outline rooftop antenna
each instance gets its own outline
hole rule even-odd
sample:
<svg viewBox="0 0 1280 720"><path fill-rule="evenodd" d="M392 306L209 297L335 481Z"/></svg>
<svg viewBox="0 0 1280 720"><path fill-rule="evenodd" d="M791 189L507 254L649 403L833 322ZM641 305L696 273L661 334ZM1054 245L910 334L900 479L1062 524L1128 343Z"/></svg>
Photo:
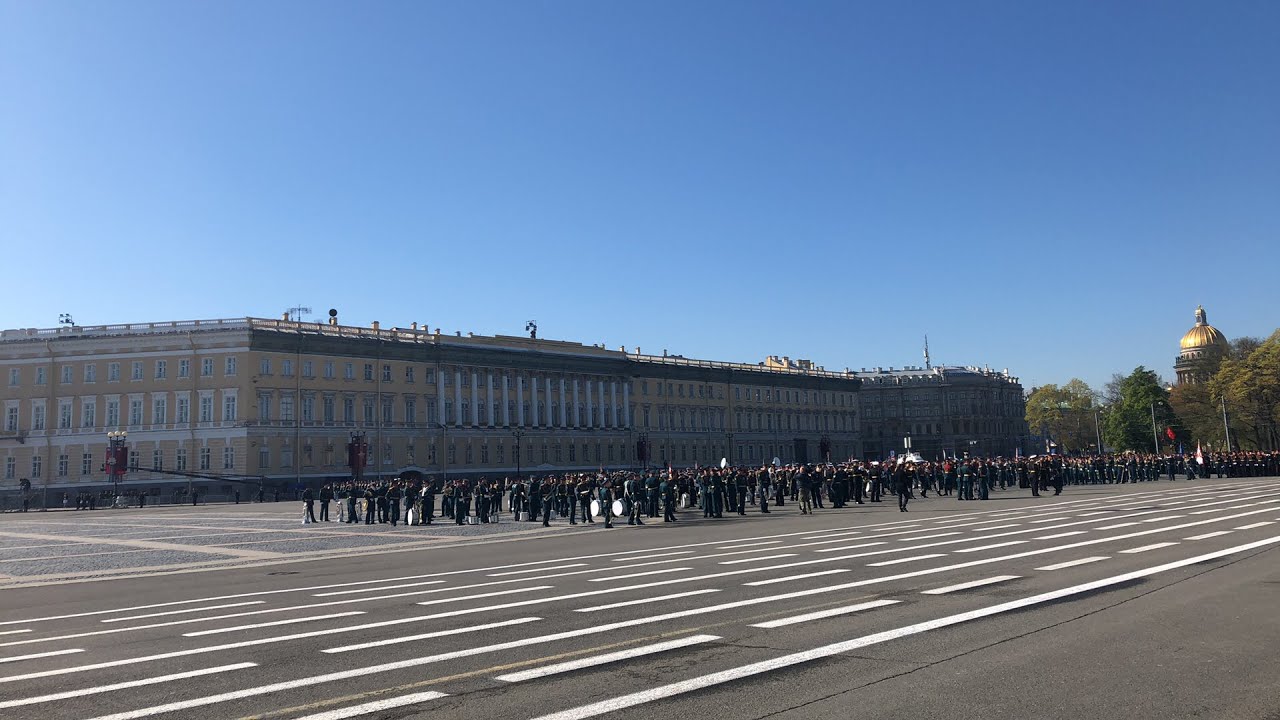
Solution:
<svg viewBox="0 0 1280 720"><path fill-rule="evenodd" d="M926 370L931 369L931 362L927 334L925 334L924 339L924 346L923 355L924 357Z"/></svg>
<svg viewBox="0 0 1280 720"><path fill-rule="evenodd" d="M312 314L312 310L310 307L298 306L288 308L286 312L290 321L299 322L301 321L301 315L304 313Z"/></svg>

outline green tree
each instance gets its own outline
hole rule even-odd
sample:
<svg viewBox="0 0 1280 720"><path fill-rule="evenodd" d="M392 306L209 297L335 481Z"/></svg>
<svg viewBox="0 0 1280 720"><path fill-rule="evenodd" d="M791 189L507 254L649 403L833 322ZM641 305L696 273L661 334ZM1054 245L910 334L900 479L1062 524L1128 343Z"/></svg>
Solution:
<svg viewBox="0 0 1280 720"><path fill-rule="evenodd" d="M1096 442L1095 412L1096 408L1095 393L1089 385L1080 379L1073 379L1062 386L1051 384L1033 389L1026 401L1026 420L1031 431L1040 433L1052 439L1064 452L1078 452L1090 449Z"/></svg>
<svg viewBox="0 0 1280 720"><path fill-rule="evenodd" d="M1224 400L1231 419L1233 445L1246 449L1271 450L1280 448L1280 329L1241 358L1234 355L1223 362L1219 370L1208 383L1210 395L1214 398Z"/></svg>
<svg viewBox="0 0 1280 720"><path fill-rule="evenodd" d="M1166 428L1177 428L1181 425L1169 401L1169 394L1156 372L1139 365L1132 373L1120 380L1114 389L1115 398L1107 413L1104 431L1107 444L1117 449L1159 453L1161 449L1153 435L1152 418L1154 413L1156 434L1161 437ZM1169 442L1166 437L1161 443Z"/></svg>

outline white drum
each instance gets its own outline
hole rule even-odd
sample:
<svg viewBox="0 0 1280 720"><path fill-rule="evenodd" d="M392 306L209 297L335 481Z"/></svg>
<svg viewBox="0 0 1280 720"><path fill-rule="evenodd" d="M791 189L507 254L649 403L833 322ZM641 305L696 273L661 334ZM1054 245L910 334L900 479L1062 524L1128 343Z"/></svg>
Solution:
<svg viewBox="0 0 1280 720"><path fill-rule="evenodd" d="M615 517L620 517L624 516L624 503L620 500L615 500L612 504L612 512Z"/></svg>
<svg viewBox="0 0 1280 720"><path fill-rule="evenodd" d="M601 516L601 508L599 500L592 500L590 506L591 515L594 517L598 517Z"/></svg>

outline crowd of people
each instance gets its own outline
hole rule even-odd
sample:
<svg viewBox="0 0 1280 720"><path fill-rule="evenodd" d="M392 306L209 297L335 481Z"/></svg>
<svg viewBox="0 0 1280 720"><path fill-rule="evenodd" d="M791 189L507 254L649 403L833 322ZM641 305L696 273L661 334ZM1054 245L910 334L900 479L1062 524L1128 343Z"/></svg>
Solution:
<svg viewBox="0 0 1280 720"><path fill-rule="evenodd" d="M1049 455L1011 458L953 458L928 461L915 456L880 461L741 467L674 468L518 477L440 480L434 478L329 484L303 493L305 523L331 521L330 505L338 504L338 523L430 524L439 520L459 524L498 523L505 512L514 521L540 521L547 527L552 518L567 518L569 524L592 523L600 516L606 528L617 518L635 526L662 516L663 522L677 522L676 509L697 508L705 519L744 514L750 509L764 514L791 501L799 506L800 514L884 501L886 495L896 498L900 512L907 512L910 500L949 496L961 501L987 501L993 492L1019 488L1038 496L1049 491L1058 496L1067 485L1115 484L1212 477L1255 477L1280 475L1280 453L1244 452L1164 456L1129 454L1082 456ZM317 500L321 515L314 515Z"/></svg>

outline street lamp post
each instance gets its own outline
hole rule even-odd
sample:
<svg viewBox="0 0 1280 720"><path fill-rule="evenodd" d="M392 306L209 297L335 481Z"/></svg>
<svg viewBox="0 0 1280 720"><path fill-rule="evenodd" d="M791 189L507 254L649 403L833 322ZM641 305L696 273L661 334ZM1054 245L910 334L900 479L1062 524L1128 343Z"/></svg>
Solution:
<svg viewBox="0 0 1280 720"><path fill-rule="evenodd" d="M1152 402L1151 407L1151 416L1153 437L1154 449L1154 453L1158 455L1160 451L1159 448L1159 437L1156 425L1155 408L1157 402Z"/></svg>
<svg viewBox="0 0 1280 720"><path fill-rule="evenodd" d="M1100 428L1100 409L1095 409L1095 426L1097 446L1097 451L1100 455L1103 451Z"/></svg>
<svg viewBox="0 0 1280 720"><path fill-rule="evenodd" d="M520 430L513 430L512 434L516 441L517 478L518 483L521 479L522 475L522 467L521 463L522 459L522 437L524 436L524 432Z"/></svg>
<svg viewBox="0 0 1280 720"><path fill-rule="evenodd" d="M119 490L120 479L127 470L128 458L127 443L127 431L123 430L107 432L108 446L106 465L114 486L112 507L118 508L123 507Z"/></svg>

